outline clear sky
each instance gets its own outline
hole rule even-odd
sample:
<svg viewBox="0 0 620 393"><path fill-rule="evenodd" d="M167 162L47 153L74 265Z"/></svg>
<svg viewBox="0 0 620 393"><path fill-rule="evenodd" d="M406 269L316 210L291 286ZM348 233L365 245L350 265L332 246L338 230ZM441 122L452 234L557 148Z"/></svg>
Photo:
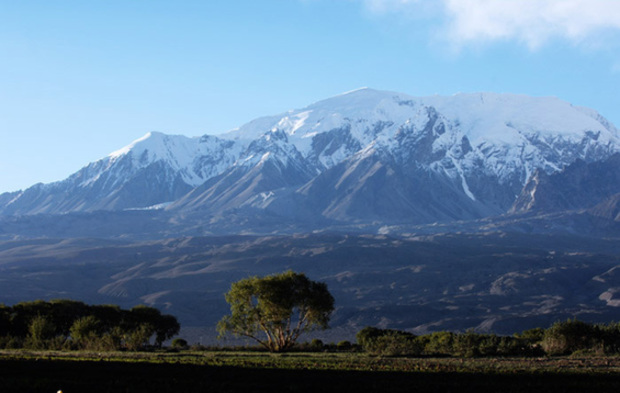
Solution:
<svg viewBox="0 0 620 393"><path fill-rule="evenodd" d="M620 127L620 0L212 0L131 0L0 0L0 192L22 189L35 183L57 181L151 131L192 136L222 133L260 116L276 114L363 86L420 96L485 91L559 97L576 105L592 107Z"/></svg>

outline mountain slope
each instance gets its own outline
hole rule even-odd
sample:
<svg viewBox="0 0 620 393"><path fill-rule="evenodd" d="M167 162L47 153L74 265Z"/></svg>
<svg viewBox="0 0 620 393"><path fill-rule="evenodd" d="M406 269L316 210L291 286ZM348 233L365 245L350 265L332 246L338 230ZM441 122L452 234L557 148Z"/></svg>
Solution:
<svg viewBox="0 0 620 393"><path fill-rule="evenodd" d="M552 174L547 174L542 171L537 171L528 182L510 210L511 213L540 212L548 212L589 208L606 199L620 192L620 154L615 154L605 160L589 163L579 160L570 165L560 172Z"/></svg>
<svg viewBox="0 0 620 393"><path fill-rule="evenodd" d="M247 204L264 201L273 191L292 186L302 184L309 180L316 172L293 146L289 144L286 134L277 131L267 133L252 142L240 156L236 164L221 174L210 179L200 186L196 188L172 205L170 209L189 209L208 210L212 212L242 207Z"/></svg>
<svg viewBox="0 0 620 393"><path fill-rule="evenodd" d="M620 223L620 193L617 193L604 200L595 206L589 209L590 213L597 216Z"/></svg>

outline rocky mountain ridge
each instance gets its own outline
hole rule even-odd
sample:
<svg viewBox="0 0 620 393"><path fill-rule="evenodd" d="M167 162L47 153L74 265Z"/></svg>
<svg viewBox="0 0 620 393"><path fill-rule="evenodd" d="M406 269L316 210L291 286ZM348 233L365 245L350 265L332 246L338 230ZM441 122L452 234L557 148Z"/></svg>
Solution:
<svg viewBox="0 0 620 393"><path fill-rule="evenodd" d="M620 154L615 154L605 160L588 163L579 159L559 172L548 174L540 170L536 171L524 187L522 192L511 209L509 213L542 212L553 212L589 208L620 192Z"/></svg>
<svg viewBox="0 0 620 393"><path fill-rule="evenodd" d="M218 218L231 214L253 216L265 215L302 223L351 223L374 222L418 224L476 219L502 214L509 210L533 173L553 174L577 160L588 162L604 160L620 150L620 132L595 111L573 106L558 99L487 93L417 98L398 93L361 89L282 114L258 119L225 134L192 138L151 133L103 159L88 165L65 180L50 184L39 184L20 192L0 194L0 215L9 216L146 209L165 209L173 214L201 216L205 222L217 222Z"/></svg>

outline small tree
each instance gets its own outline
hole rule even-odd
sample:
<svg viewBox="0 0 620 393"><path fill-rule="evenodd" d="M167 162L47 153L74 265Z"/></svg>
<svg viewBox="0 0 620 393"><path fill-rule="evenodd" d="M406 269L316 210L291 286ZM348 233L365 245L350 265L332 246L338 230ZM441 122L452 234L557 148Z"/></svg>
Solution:
<svg viewBox="0 0 620 393"><path fill-rule="evenodd" d="M76 320L70 328L70 334L72 339L77 346L83 349L96 349L96 348L101 337L100 330L100 323L95 316L90 315Z"/></svg>
<svg viewBox="0 0 620 393"><path fill-rule="evenodd" d="M28 342L29 346L36 349L42 349L46 347L46 342L54 336L55 328L53 324L45 317L40 315L38 315L32 319L29 325L28 330L29 331Z"/></svg>
<svg viewBox="0 0 620 393"><path fill-rule="evenodd" d="M10 317L11 309L3 304L0 304L0 336L7 336L10 332Z"/></svg>
<svg viewBox="0 0 620 393"><path fill-rule="evenodd" d="M253 277L241 280L232 284L230 290L225 297L231 308L231 315L225 316L218 324L218 330L222 336L229 332L237 336L244 336L254 339L270 351L275 352L285 351L293 346L300 335L304 332L315 329L326 329L332 312L334 308L334 299L328 290L326 284L309 280L304 274L289 271L282 273L264 277Z"/></svg>
<svg viewBox="0 0 620 393"><path fill-rule="evenodd" d="M155 344L157 347L161 347L164 341L170 339L179 332L180 326L176 318L171 315L162 315L158 309L142 305L139 305L132 308L129 313L129 324L133 326L133 331L143 324L147 324L151 326L155 335Z"/></svg>
<svg viewBox="0 0 620 393"><path fill-rule="evenodd" d="M162 315L157 322L155 326L155 346L161 347L164 341L168 340L180 332L180 325L175 317L170 315Z"/></svg>
<svg viewBox="0 0 620 393"><path fill-rule="evenodd" d="M422 345L413 334L408 332L390 329L381 329L373 327L367 327L356 333L356 340L366 352L376 355L385 356L400 356L404 355L415 356L419 355L422 351Z"/></svg>
<svg viewBox="0 0 620 393"><path fill-rule="evenodd" d="M155 330L153 326L147 323L143 323L138 326L127 334L125 336L125 343L127 347L130 351L137 351L145 349L148 346L150 339L154 334Z"/></svg>
<svg viewBox="0 0 620 393"><path fill-rule="evenodd" d="M188 347L188 342L184 339L180 338L176 338L172 340L171 345L172 348L181 349L187 349Z"/></svg>
<svg viewBox="0 0 620 393"><path fill-rule="evenodd" d="M595 326L586 323L575 319L571 320L570 319L564 322L556 322L544 332L544 336L542 342L542 346L546 353L550 355L565 355L576 351L590 348L597 340L599 335L598 330Z"/></svg>

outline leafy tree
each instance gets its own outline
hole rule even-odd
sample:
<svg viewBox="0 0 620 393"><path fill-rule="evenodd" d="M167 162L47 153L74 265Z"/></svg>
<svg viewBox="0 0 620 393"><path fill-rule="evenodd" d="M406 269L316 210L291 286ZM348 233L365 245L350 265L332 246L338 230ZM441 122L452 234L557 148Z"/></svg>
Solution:
<svg viewBox="0 0 620 393"><path fill-rule="evenodd" d="M158 309L142 305L139 305L132 308L129 313L127 320L128 330L135 331L140 325L147 324L152 327L155 338L155 345L161 347L164 341L171 338L179 332L180 326L176 318L171 315L162 315Z"/></svg>
<svg viewBox="0 0 620 393"><path fill-rule="evenodd" d="M9 335L10 331L11 309L3 304L0 304L0 336L4 336Z"/></svg>
<svg viewBox="0 0 620 393"><path fill-rule="evenodd" d="M188 343L185 339L181 338L175 338L171 343L172 348L183 349L187 349L188 347Z"/></svg>
<svg viewBox="0 0 620 393"><path fill-rule="evenodd" d="M78 319L74 322L70 329L70 335L74 342L83 349L95 349L100 338L100 328L101 324L97 318L91 315Z"/></svg>
<svg viewBox="0 0 620 393"><path fill-rule="evenodd" d="M104 335L102 339L102 346L106 347L110 350L116 350L121 349L123 345L124 339L126 335L125 331L119 326L114 326L106 333Z"/></svg>
<svg viewBox="0 0 620 393"><path fill-rule="evenodd" d="M434 332L429 335L425 336L425 346L424 350L427 354L440 355L449 355L453 353L453 346L456 334L446 331L440 331L438 332Z"/></svg>
<svg viewBox="0 0 620 393"><path fill-rule="evenodd" d="M373 341L378 338L386 334L386 330L370 326L368 326L360 330L356 335L356 342L360 345L365 349L372 345Z"/></svg>
<svg viewBox="0 0 620 393"><path fill-rule="evenodd" d="M480 335L471 330L469 330L464 333L455 335L452 345L452 354L461 357L475 357L481 355L480 346L486 337L484 335ZM496 347L497 343L490 342L490 347ZM485 350L490 351L487 345Z"/></svg>
<svg viewBox="0 0 620 393"><path fill-rule="evenodd" d="M542 342L542 346L546 353L550 355L560 355L569 354L578 350L582 350L590 348L599 340L600 335L600 329L595 326L586 323L575 319L571 320L570 319L564 322L557 322L545 331Z"/></svg>
<svg viewBox="0 0 620 393"><path fill-rule="evenodd" d="M149 343L150 338L154 335L154 329L152 325L148 323L143 323L136 327L132 331L125 335L125 343L128 349L132 351L137 351L145 348Z"/></svg>
<svg viewBox="0 0 620 393"><path fill-rule="evenodd" d="M381 329L373 327L367 327L356 333L356 340L362 347L365 351L375 355L386 356L419 355L422 351L423 343L415 338L416 336L408 332L390 329Z"/></svg>
<svg viewBox="0 0 620 393"><path fill-rule="evenodd" d="M12 335L24 338L28 336L30 325L34 318L38 316L46 316L50 314L49 310L50 308L48 303L40 300L29 302L20 302L12 307L12 316L11 325Z"/></svg>
<svg viewBox="0 0 620 393"><path fill-rule="evenodd" d="M601 343L603 347L604 352L608 354L616 354L620 353L620 323L611 323L608 325L598 325L596 329L600 331L601 339Z"/></svg>
<svg viewBox="0 0 620 393"><path fill-rule="evenodd" d="M55 328L51 322L44 316L38 315L32 319L30 323L28 328L29 334L28 339L30 347L38 349L42 349L46 347L46 341L50 339L54 336Z"/></svg>
<svg viewBox="0 0 620 393"><path fill-rule="evenodd" d="M319 350L323 350L324 346L324 344L322 340L315 338L309 343L309 347L310 349L318 351Z"/></svg>
<svg viewBox="0 0 620 393"><path fill-rule="evenodd" d="M517 338L522 339L529 344L533 345L538 343L543 340L545 333L545 329L538 327L536 328L530 329L514 335Z"/></svg>
<svg viewBox="0 0 620 393"><path fill-rule="evenodd" d="M336 346L338 350L343 351L348 351L352 349L353 347L352 343L351 342L347 340L343 340L343 341L338 342Z"/></svg>
<svg viewBox="0 0 620 393"><path fill-rule="evenodd" d="M166 340L170 339L179 332L180 326L176 318L170 315L162 315L160 311L154 308L145 306L137 306L129 310L124 310L115 305L101 305L91 306L79 301L63 299L47 301L39 300L19 303L11 307L0 304L0 347L20 347L24 345L34 348L59 348L68 349L69 343L81 348L103 350L119 349L124 346L139 349L145 346L154 337L156 345L160 346Z"/></svg>
<svg viewBox="0 0 620 393"><path fill-rule="evenodd" d="M56 334L62 335L66 336L70 334L70 329L76 320L84 316L89 314L89 306L82 302L66 299L54 299L49 302L49 311L51 320L56 329Z"/></svg>
<svg viewBox="0 0 620 393"><path fill-rule="evenodd" d="M180 329L180 325L175 317L171 315L161 315L159 319L156 321L155 330L155 345L161 348L163 342L171 338L179 333Z"/></svg>
<svg viewBox="0 0 620 393"><path fill-rule="evenodd" d="M218 330L222 336L229 332L236 336L244 336L254 339L270 351L275 352L284 351L291 348L302 333L315 329L326 329L332 312L334 308L334 299L328 290L326 284L309 280L304 274L289 271L264 277L251 277L232 284L230 290L225 297L231 308L231 315L225 316L218 324Z"/></svg>
<svg viewBox="0 0 620 393"><path fill-rule="evenodd" d="M91 315L95 316L100 322L102 330L108 332L116 327L120 326L123 316L123 312L127 312L121 309L118 305L96 305L91 307Z"/></svg>

